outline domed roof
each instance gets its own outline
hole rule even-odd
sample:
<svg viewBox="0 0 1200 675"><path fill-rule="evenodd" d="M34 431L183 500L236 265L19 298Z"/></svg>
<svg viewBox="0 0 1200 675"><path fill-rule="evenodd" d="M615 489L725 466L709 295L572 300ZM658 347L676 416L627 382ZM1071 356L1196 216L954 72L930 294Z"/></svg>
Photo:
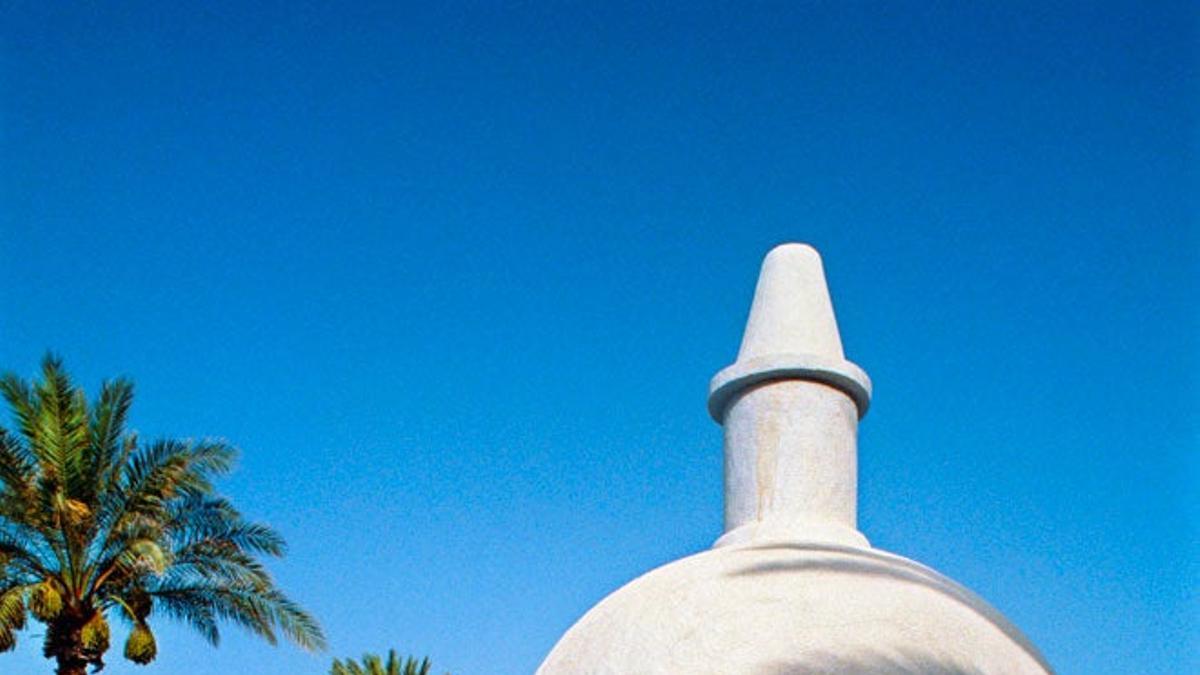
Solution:
<svg viewBox="0 0 1200 675"><path fill-rule="evenodd" d="M790 244L774 248L764 261L737 361L717 373L710 383L709 411L725 432L725 530L713 549L661 567L624 586L592 609L564 635L537 672L541 675L783 675L805 673L1023 674L1051 672L1044 659L1021 633L981 599L936 572L904 558L873 549L857 527L857 425L870 403L872 386L865 372L845 358L819 255L809 246Z"/></svg>
<svg viewBox="0 0 1200 675"><path fill-rule="evenodd" d="M970 591L932 570L901 557L870 548L815 544L734 545L706 551L660 567L625 585L592 609L563 636L538 670L538 675L679 674L797 675L803 673L1040 674L1052 671L1033 645L1007 620Z"/></svg>

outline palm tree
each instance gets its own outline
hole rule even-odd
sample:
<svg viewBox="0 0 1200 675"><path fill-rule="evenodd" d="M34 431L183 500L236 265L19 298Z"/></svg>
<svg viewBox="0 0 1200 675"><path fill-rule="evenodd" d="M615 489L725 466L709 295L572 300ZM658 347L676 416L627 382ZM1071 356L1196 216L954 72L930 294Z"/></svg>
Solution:
<svg viewBox="0 0 1200 675"><path fill-rule="evenodd" d="M272 528L245 520L232 504L213 490L212 479L229 472L236 450L223 442L166 440L143 444L125 426L134 386L122 378L104 383L96 400L89 404L82 389L72 382L59 359L49 354L42 362L41 381L27 382L9 373L0 379L0 391L11 409L16 427L11 432L0 425L0 651L12 650L29 614L46 627L43 655L56 660L58 675L82 675L89 665L100 671L110 640L109 620L115 616L130 625L123 656L142 665L154 660L157 650L149 619L160 615L188 624L215 646L219 641L218 620L238 624L274 644L279 632L305 649L322 649L326 641L317 622L277 588L258 557L283 555L285 543Z"/></svg>
<svg viewBox="0 0 1200 675"><path fill-rule="evenodd" d="M401 661L394 650L390 650L386 663L377 655L364 655L361 666L352 659L348 659L344 662L335 659L329 675L428 675L431 667L428 657L418 662L415 658L411 657Z"/></svg>

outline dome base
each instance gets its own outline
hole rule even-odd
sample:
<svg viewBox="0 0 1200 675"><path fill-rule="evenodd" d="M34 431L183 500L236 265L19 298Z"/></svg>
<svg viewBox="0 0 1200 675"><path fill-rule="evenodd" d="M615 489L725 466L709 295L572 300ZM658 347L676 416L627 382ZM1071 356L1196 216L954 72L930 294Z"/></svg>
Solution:
<svg viewBox="0 0 1200 675"><path fill-rule="evenodd" d="M725 533L713 544L713 549L734 546L758 545L841 546L860 549L869 549L870 545L866 537L859 531L837 523L823 522L806 522L802 524L778 525L767 522L755 522L745 524Z"/></svg>
<svg viewBox="0 0 1200 675"><path fill-rule="evenodd" d="M538 670L538 675L691 675L797 675L801 673L881 673L1043 675L1053 671L1021 632L976 595L927 567L875 549L813 544L725 546L685 558L643 575L602 601L565 634Z"/></svg>

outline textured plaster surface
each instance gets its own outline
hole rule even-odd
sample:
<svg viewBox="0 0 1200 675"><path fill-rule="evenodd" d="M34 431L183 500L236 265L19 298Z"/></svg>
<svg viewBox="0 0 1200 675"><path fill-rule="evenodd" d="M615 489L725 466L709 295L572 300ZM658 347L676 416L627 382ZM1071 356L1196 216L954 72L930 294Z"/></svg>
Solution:
<svg viewBox="0 0 1200 675"><path fill-rule="evenodd" d="M788 380L761 384L742 392L727 410L724 427L726 453L725 476L725 544L747 535L762 541L773 531L786 539L819 528L832 543L866 544L856 529L857 408L850 398L827 385L801 380Z"/></svg>
<svg viewBox="0 0 1200 675"><path fill-rule="evenodd" d="M537 672L541 675L723 674L778 675L797 673L971 673L1025 675L1051 672L1038 652L1017 629L979 598L936 572L900 557L874 550L813 544L729 546L704 552L656 569L618 590L592 609L561 639Z"/></svg>

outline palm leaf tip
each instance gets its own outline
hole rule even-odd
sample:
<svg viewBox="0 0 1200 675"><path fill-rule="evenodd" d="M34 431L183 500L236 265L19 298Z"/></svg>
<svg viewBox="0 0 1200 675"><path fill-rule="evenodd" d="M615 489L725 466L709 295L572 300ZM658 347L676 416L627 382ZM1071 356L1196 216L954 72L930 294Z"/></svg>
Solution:
<svg viewBox="0 0 1200 675"><path fill-rule="evenodd" d="M389 651L386 663L379 655L371 654L366 654L358 661L349 658L344 661L335 659L331 665L330 675L428 675L431 667L429 658L424 658L419 661L413 657L401 658L394 649Z"/></svg>
<svg viewBox="0 0 1200 675"><path fill-rule="evenodd" d="M285 605L280 608L277 619L280 628L289 639L298 646L310 652L319 652L327 650L327 639L322 629L316 619L293 602L285 599Z"/></svg>

